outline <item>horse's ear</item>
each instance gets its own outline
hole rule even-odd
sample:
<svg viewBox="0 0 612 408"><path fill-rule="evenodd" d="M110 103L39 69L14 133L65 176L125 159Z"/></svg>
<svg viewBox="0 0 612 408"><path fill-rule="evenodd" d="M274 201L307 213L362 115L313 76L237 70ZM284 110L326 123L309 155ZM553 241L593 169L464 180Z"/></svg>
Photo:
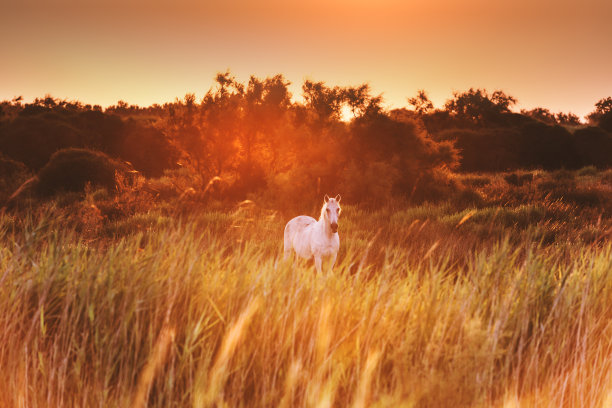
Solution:
<svg viewBox="0 0 612 408"><path fill-rule="evenodd" d="M336 201L339 202L340 202L341 198L340 194L338 194L335 198Z"/></svg>
<svg viewBox="0 0 612 408"><path fill-rule="evenodd" d="M326 204L329 200L330 198L326 193L324 197L324 201Z"/></svg>

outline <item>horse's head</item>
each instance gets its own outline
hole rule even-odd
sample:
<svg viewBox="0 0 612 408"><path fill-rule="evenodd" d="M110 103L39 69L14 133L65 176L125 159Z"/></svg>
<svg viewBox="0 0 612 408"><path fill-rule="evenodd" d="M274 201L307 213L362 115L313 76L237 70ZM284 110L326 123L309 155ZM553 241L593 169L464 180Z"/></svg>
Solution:
<svg viewBox="0 0 612 408"><path fill-rule="evenodd" d="M323 208L322 209L321 217L323 217L325 221L329 223L330 228L333 233L336 233L338 229L338 222L339 216L341 212L341 208L339 203L341 198L339 194L335 198L331 198L325 195Z"/></svg>

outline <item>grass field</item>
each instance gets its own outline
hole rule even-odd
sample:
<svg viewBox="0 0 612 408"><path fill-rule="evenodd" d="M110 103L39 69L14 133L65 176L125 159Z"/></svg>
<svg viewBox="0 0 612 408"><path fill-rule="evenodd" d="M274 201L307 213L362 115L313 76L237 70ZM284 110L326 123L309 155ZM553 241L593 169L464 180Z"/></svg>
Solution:
<svg viewBox="0 0 612 408"><path fill-rule="evenodd" d="M297 214L247 202L229 206L214 203L187 211L169 203L137 206L128 215L112 218L101 210L110 199L103 191L88 192L85 198L59 198L34 209L0 214L0 405L8 407L95 406L105 407L144 406L167 407L257 406L356 407L608 407L612 405L612 257L609 175L587 171L575 176L569 189L563 174L551 175L537 185L508 187L501 175L467 175L462 182L475 186L484 199L476 205L461 205L451 202L413 206L398 202L372 209L345 202L340 223L341 249L334 273L317 276L311 266L282 261L282 230L288 219ZM313 202L310 215L316 214L318 204Z"/></svg>

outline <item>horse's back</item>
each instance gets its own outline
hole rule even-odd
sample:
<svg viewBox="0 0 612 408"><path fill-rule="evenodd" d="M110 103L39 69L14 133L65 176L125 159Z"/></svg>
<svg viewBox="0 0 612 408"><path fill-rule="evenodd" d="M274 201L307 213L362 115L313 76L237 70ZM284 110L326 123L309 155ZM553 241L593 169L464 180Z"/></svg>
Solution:
<svg viewBox="0 0 612 408"><path fill-rule="evenodd" d="M292 219L286 224L285 231L285 238L287 235L292 236L297 233L303 230L307 227L317 222L315 219L309 216L297 216Z"/></svg>
<svg viewBox="0 0 612 408"><path fill-rule="evenodd" d="M296 235L302 234L309 226L316 224L317 221L313 218L309 216L297 216L289 221L286 225L284 232L284 242L285 252L293 248L299 254L303 253L303 248L295 248L295 246L302 247L297 243L304 243L305 239L298 239L296 243Z"/></svg>

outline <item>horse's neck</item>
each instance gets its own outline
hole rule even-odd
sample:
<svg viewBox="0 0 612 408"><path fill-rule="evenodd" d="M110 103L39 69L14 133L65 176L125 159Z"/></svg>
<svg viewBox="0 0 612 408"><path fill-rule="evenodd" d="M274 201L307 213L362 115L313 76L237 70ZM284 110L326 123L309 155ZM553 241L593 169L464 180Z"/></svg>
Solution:
<svg viewBox="0 0 612 408"><path fill-rule="evenodd" d="M332 231L331 233L331 228L328 223L323 216L317 221L317 223L321 231L323 231L325 237L330 238L330 240L333 235Z"/></svg>
<svg viewBox="0 0 612 408"><path fill-rule="evenodd" d="M325 213L327 206L328 205L324 205L321 209L320 216L318 220L320 222L325 222Z"/></svg>

